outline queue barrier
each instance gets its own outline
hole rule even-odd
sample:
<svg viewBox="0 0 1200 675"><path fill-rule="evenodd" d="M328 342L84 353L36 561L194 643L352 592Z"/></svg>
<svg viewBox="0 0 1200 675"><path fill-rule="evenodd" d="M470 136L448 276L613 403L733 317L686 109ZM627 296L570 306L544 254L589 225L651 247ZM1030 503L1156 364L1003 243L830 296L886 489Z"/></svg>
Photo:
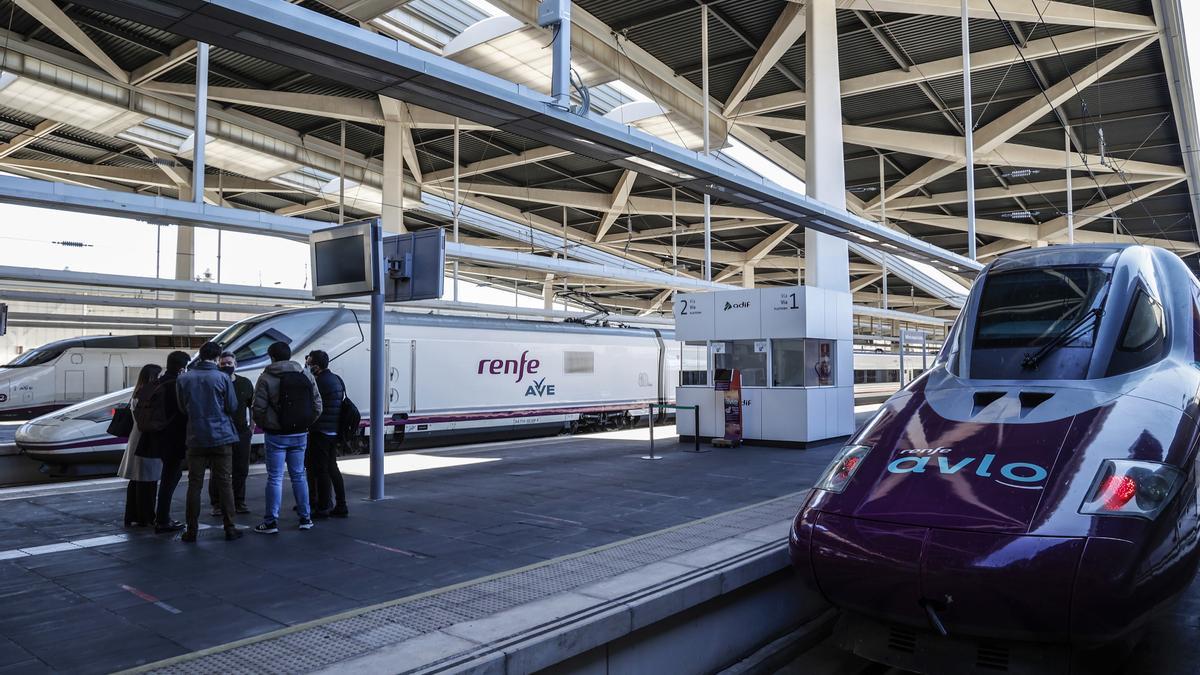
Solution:
<svg viewBox="0 0 1200 675"><path fill-rule="evenodd" d="M694 452L698 453L702 452L700 448L699 421L700 405L682 405L670 404L650 403L648 407L648 422L650 438L650 451L649 455L640 457L641 459L648 460L658 460L664 457L655 455L655 442L654 435L655 409L665 410L670 409L678 410L683 409L692 410L694 413L694 432L693 437L695 445Z"/></svg>

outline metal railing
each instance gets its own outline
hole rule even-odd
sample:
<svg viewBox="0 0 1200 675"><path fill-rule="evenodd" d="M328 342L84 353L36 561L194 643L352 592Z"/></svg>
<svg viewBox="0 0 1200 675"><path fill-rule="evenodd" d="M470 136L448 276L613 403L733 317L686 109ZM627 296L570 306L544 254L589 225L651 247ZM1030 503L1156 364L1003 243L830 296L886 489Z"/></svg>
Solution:
<svg viewBox="0 0 1200 675"><path fill-rule="evenodd" d="M662 456L655 456L655 441L654 437L655 415L654 413L656 408L663 410L670 409L678 410L683 409L693 410L694 416L694 448L693 452L701 453L699 437L699 415L700 409L699 405L682 405L670 404L650 403L648 407L649 411L648 418L648 422L650 438L650 455L640 457L645 460L655 460L662 459Z"/></svg>

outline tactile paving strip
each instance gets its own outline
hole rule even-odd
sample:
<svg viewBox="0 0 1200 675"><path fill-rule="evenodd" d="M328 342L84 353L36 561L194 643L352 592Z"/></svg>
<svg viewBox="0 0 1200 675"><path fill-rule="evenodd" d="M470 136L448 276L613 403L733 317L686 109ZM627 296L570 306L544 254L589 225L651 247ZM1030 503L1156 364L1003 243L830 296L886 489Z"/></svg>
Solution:
<svg viewBox="0 0 1200 675"><path fill-rule="evenodd" d="M614 576L766 526L793 516L804 502L805 491L756 505L503 575L364 610L352 616L323 620L233 645L211 649L164 662L159 668L152 664L147 672L176 674L245 673L300 673L326 668L374 650L465 621L477 619Z"/></svg>

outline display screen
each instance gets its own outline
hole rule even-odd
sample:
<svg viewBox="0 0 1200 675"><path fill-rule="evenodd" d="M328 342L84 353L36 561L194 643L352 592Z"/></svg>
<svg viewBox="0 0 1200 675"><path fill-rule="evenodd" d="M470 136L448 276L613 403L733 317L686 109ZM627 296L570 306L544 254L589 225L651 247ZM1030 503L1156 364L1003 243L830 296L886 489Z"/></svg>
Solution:
<svg viewBox="0 0 1200 675"><path fill-rule="evenodd" d="M354 283L362 284L370 280L370 271L366 269L363 236L358 235L332 239L315 243L315 284L317 288Z"/></svg>

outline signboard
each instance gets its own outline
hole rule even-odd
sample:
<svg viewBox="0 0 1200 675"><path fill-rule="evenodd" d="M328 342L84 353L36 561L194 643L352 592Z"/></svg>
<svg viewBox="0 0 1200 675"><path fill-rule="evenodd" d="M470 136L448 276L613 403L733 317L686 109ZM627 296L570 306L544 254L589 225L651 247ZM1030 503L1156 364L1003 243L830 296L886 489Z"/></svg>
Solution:
<svg viewBox="0 0 1200 675"><path fill-rule="evenodd" d="M325 300L365 295L375 290L375 273L371 230L374 223L356 223L312 232L309 237L313 278L313 297L319 300Z"/></svg>
<svg viewBox="0 0 1200 675"><path fill-rule="evenodd" d="M675 322L675 335L678 340L708 340L714 338L714 293L696 293L694 294L677 294L673 302L673 310Z"/></svg>
<svg viewBox="0 0 1200 675"><path fill-rule="evenodd" d="M403 302L421 300L442 299L445 274L445 230L439 227L398 235L383 238L383 257L388 262L384 282L385 302Z"/></svg>
<svg viewBox="0 0 1200 675"><path fill-rule="evenodd" d="M737 445L742 441L743 433L741 382L740 372L736 370L720 369L715 372L714 376L715 390L723 392L722 401L724 424L724 433L722 438L730 444Z"/></svg>
<svg viewBox="0 0 1200 675"><path fill-rule="evenodd" d="M0 303L0 336L4 336L6 334L7 324L8 306L4 303Z"/></svg>
<svg viewBox="0 0 1200 675"><path fill-rule="evenodd" d="M714 310L715 320L713 338L722 340L753 339L762 337L760 315L760 294L756 288L738 291L723 291L715 294Z"/></svg>

